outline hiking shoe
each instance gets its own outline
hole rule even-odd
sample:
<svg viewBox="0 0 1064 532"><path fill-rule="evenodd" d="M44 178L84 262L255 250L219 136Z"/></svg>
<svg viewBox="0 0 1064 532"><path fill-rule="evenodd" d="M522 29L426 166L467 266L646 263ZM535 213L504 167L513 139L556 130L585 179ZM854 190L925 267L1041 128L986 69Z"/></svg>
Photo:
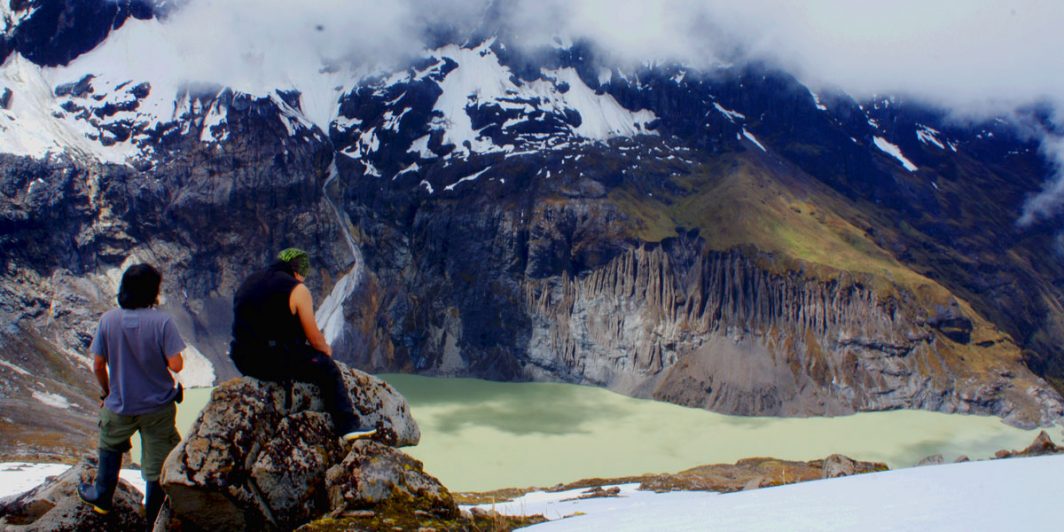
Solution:
<svg viewBox="0 0 1064 532"><path fill-rule="evenodd" d="M348 442L354 441L360 439L369 437L377 433L376 429L355 429L347 432L342 435L341 438L343 441Z"/></svg>

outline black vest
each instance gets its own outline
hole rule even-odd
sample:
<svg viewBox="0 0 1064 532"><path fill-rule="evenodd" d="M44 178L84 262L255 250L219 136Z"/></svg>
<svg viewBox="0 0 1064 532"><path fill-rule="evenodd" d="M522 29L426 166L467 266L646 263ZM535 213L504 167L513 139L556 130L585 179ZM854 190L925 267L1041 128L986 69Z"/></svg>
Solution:
<svg viewBox="0 0 1064 532"><path fill-rule="evenodd" d="M247 278L234 295L234 317L230 355L234 359L255 355L255 351L272 350L285 350L304 345L307 339L297 316L291 312L289 303L292 290L300 283L290 274L275 266L266 270L256 273Z"/></svg>

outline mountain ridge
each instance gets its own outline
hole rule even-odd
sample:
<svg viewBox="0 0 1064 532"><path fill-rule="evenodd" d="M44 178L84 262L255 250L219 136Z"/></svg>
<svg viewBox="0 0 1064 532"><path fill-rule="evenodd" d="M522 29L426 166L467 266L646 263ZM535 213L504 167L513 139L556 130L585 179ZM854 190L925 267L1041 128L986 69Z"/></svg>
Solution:
<svg viewBox="0 0 1064 532"><path fill-rule="evenodd" d="M587 42L565 43L530 53L497 34L476 42L440 44L410 66L321 89L347 72L323 70L317 95L275 87L260 95L211 84L128 78L108 62L108 43L139 42L166 21L133 16L90 52L67 49L71 67L41 67L14 50L3 64L0 139L27 138L21 151L1 156L0 240L5 248L0 295L14 337L32 332L43 352L61 354L46 386L9 370L11 411L27 411L32 390L60 393L81 367L95 315L110 305L114 272L133 260L150 260L164 267L165 309L175 314L182 332L220 380L235 374L225 357L232 291L241 278L264 263L275 248L298 244L311 250L318 272L308 282L320 301L346 281L330 304L330 337L341 359L368 369L512 379L543 378L605 385L629 393L742 414L834 414L870 409L913 407L1000 415L1021 426L1054 422L1064 411L1060 395L1030 372L1029 367L1060 389L1064 365L1057 284L1064 272L1046 253L1055 238L1047 222L1018 229L1019 209L1051 170L1033 138L1001 122L959 127L942 111L888 98L861 103L838 93L819 94L783 72L760 65L719 68L709 73L681 65L605 66ZM870 323L825 320L840 329L809 328L789 316L828 316L837 297ZM28 365L15 340L4 341L4 359L18 367ZM323 94L335 94L333 118L321 125ZM71 396L84 433L92 410ZM694 302L725 311L707 316L690 310ZM649 267L658 279L639 276Z"/></svg>

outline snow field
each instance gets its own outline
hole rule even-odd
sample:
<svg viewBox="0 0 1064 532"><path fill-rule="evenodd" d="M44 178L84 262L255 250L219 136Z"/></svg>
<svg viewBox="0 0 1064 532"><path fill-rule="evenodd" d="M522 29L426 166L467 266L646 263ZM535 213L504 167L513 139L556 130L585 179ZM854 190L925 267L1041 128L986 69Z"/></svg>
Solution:
<svg viewBox="0 0 1064 532"><path fill-rule="evenodd" d="M509 503L478 506L510 515L542 514L552 521L530 528L534 530L608 530L613 531L678 530L726 530L749 531L792 530L925 530L948 531L997 530L1049 531L1064 529L1064 517L1059 510L1059 502L1064 496L1064 455L919 467L726 494L687 492L658 493L638 491L636 484L622 484L620 497L574 500L584 489L557 493L534 492Z"/></svg>

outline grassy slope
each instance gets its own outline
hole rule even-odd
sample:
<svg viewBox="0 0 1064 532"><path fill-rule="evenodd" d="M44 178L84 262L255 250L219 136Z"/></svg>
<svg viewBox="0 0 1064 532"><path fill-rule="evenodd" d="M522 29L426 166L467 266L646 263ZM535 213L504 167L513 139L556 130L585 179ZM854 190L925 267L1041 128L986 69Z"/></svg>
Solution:
<svg viewBox="0 0 1064 532"><path fill-rule="evenodd" d="M897 295L901 289L915 297L915 302L928 310L956 298L965 314L973 320L972 342L960 345L940 335L938 345L953 375L977 375L1021 362L1020 351L1009 337L975 311L964 298L904 264L875 242L867 227L879 233L911 230L868 204L855 204L792 166L749 153L723 156L704 163L695 173L673 176L670 180L683 192L670 194L668 186L649 195L627 184L611 191L609 199L631 217L629 230L639 239L654 242L676 235L676 227L698 228L711 250L723 250L747 245L773 254L777 263L766 265L776 270L800 269L807 275L824 280L835 279L843 271L861 275L863 282L885 295Z"/></svg>

